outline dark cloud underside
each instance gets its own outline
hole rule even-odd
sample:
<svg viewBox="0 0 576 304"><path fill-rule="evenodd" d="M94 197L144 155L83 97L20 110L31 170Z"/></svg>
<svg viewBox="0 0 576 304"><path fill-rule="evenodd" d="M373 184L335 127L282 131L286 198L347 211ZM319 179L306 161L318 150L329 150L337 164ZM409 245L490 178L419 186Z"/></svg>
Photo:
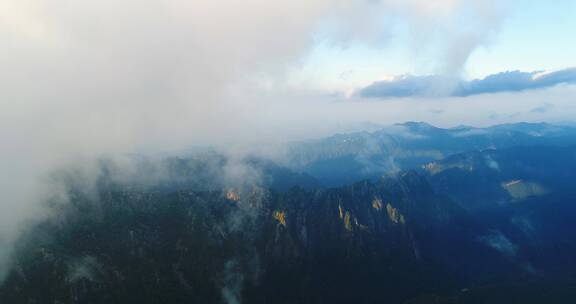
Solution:
<svg viewBox="0 0 576 304"><path fill-rule="evenodd" d="M470 81L461 81L456 83L451 91L440 95L457 96L467 96L490 93L511 92L517 92L551 87L562 84L576 84L576 68L569 68L551 73L533 72L509 71L496 74L490 75L482 79L477 79ZM446 82L451 81L440 76L414 76L409 75L394 78L393 80L378 81L358 91L360 97L375 98L405 97L418 96L426 96L438 94L438 90L436 88L444 86Z"/></svg>

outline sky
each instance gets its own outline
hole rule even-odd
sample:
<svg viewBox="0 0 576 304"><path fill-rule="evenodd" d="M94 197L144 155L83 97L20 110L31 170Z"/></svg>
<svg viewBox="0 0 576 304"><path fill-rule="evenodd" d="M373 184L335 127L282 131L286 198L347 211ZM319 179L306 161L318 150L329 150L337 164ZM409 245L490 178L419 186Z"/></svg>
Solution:
<svg viewBox="0 0 576 304"><path fill-rule="evenodd" d="M499 30L483 45L474 50L466 63L462 77L466 79L482 78L492 74L508 71L554 71L576 66L576 60L573 55L576 51L576 40L571 38L576 34L576 2L567 0L538 1L524 0L508 1ZM437 72L429 62L434 62L436 58L417 53L411 43L412 36L396 23L391 27L390 40L380 45L368 45L364 43L354 43L346 46L336 45L320 38L303 60L303 64L293 75L295 81L302 85L328 90L353 90L379 80L405 74L420 75L433 74Z"/></svg>
<svg viewBox="0 0 576 304"><path fill-rule="evenodd" d="M494 44L489 49L480 49L472 56L468 65L473 77L479 77L505 70L535 71L540 70L558 70L570 67L576 66L576 59L572 55L576 50L576 41L570 38L575 34L576 22L574 16L576 12L576 2L568 0L543 1L523 1L514 11L505 23Z"/></svg>
<svg viewBox="0 0 576 304"><path fill-rule="evenodd" d="M216 145L234 151L261 150L276 143L328 135L368 124L384 125L412 120L423 121L445 127L465 124L479 126L521 121L572 122L576 116L576 73L575 7L574 1L423 0L1 0L0 5L0 193L0 281L9 264L10 249L27 221L47 215L41 204L51 199L66 200L61 188L50 181L52 171L71 166L89 172L95 158L184 150L196 145ZM250 149L237 149L240 144Z"/></svg>

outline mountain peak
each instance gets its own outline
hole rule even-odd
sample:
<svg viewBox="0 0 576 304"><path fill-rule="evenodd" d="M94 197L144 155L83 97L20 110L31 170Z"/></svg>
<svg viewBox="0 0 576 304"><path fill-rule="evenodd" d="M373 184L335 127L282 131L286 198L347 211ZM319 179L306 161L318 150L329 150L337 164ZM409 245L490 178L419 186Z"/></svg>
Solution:
<svg viewBox="0 0 576 304"><path fill-rule="evenodd" d="M394 124L400 126L413 127L426 127L437 128L432 125L426 122L420 121L405 121L407 122L399 123Z"/></svg>
<svg viewBox="0 0 576 304"><path fill-rule="evenodd" d="M433 130L440 129L426 122L418 121L420 122L412 121L407 121L409 122L399 123L398 123L393 126L399 126L407 128L410 130L419 131L429 130Z"/></svg>

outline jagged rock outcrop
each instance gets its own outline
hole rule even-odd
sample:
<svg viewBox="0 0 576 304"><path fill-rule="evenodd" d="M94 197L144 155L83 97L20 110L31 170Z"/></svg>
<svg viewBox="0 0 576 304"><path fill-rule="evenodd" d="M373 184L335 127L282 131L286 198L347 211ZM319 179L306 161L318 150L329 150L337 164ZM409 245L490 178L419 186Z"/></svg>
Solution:
<svg viewBox="0 0 576 304"><path fill-rule="evenodd" d="M445 227L462 228L454 225L465 213L448 199L436 195L423 177L412 171L374 183L366 181L340 188L309 190L298 188L285 192L277 192L255 187L209 191L119 190L115 187L103 187L96 199L76 193L71 203L58 218L41 223L22 240L14 268L0 291L0 303L220 303L226 299L237 298L247 303L361 303L401 301L423 292L444 290L457 287L470 269L464 262L447 267L448 258L442 245L455 242L447 252L458 251L460 261L472 257L471 249L490 252L490 248L468 241L482 232L481 228L469 226L456 235L444 237ZM459 270L451 274L447 269Z"/></svg>
<svg viewBox="0 0 576 304"><path fill-rule="evenodd" d="M568 280L576 275L576 250L573 217L576 211L572 204L575 157L574 148L532 147L460 154L425 167L423 172L407 171L373 181L363 181L335 188L301 187L277 187L266 178L260 186L248 181L230 185L219 179L221 169L208 167L197 177L188 177L202 162L173 159L168 163L176 167L167 180L152 186L144 184L126 185L116 183L105 170L93 193L88 194L70 186L68 205L54 204L56 217L36 224L21 240L15 252L13 269L0 289L0 303L218 303L233 302L256 303L392 303L438 301L458 301L483 292L479 286L489 285L499 291L499 283L521 282L543 276ZM269 167L265 176L288 176L292 183L309 185L307 176ZM546 192L540 191L536 184L545 186ZM479 201L484 208L473 208Z"/></svg>

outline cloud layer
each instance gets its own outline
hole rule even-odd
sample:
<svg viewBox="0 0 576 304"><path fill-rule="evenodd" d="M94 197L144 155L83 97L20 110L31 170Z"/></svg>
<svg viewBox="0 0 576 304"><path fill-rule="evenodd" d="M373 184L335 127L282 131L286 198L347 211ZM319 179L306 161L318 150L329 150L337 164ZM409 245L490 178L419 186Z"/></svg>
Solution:
<svg viewBox="0 0 576 304"><path fill-rule="evenodd" d="M447 94L438 91L438 87L446 87L442 85L451 80L441 76L411 76L409 75L397 77L391 80L379 81L375 82L368 86L359 90L358 93L361 97L374 98L408 97L415 96L421 97L442 95L462 97L483 94L507 92L516 92L546 88L564 84L576 84L576 68L567 68L567 69L551 72L532 72L510 71L490 75L482 79L477 79L470 81L459 81Z"/></svg>

